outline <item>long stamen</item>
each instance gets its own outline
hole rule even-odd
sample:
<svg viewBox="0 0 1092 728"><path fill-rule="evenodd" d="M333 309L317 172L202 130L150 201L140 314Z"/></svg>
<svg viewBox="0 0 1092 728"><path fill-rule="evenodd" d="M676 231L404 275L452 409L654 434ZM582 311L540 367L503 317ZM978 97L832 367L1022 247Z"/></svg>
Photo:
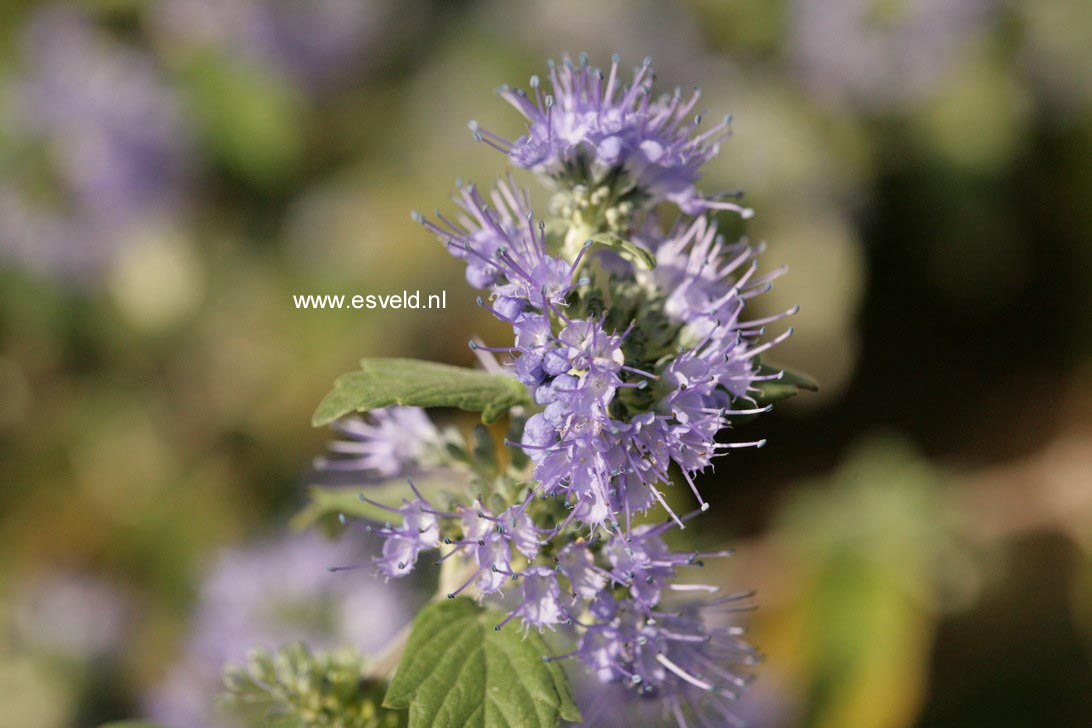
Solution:
<svg viewBox="0 0 1092 728"><path fill-rule="evenodd" d="M656 656L657 661L669 670L681 678L693 685L703 690L710 691L714 690L712 685L690 674L666 657L662 652Z"/></svg>
<svg viewBox="0 0 1092 728"><path fill-rule="evenodd" d="M474 582L485 567L479 567L465 583L452 592L447 594L448 599L453 599Z"/></svg>
<svg viewBox="0 0 1092 728"><path fill-rule="evenodd" d="M361 501L369 505L394 513L401 515L403 514L402 510L375 501L368 498L362 493L357 495Z"/></svg>

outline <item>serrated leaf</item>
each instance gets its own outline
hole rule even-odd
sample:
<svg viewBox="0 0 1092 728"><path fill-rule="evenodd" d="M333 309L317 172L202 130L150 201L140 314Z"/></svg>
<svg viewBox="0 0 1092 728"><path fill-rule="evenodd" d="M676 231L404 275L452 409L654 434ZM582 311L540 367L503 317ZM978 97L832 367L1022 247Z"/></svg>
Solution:
<svg viewBox="0 0 1092 728"><path fill-rule="evenodd" d="M459 726L467 728L555 728L562 720L581 721L580 713L574 702L563 671L557 663L543 661L549 652L541 636L533 632L525 636L514 626L498 631L493 627L505 617L498 611L481 609L471 599L459 598L429 605L415 620L404 654L384 700L384 707L409 710L409 728L430 728L434 726Z"/></svg>
<svg viewBox="0 0 1092 728"><path fill-rule="evenodd" d="M329 517L335 517L341 514L351 518L359 518L379 522L390 520L392 516L390 512L362 500L359 495L364 494L369 500L394 508L401 506L404 498L414 498L413 494L404 478L375 484L356 486L327 486L313 485L308 489L309 502L291 521L292 528L300 530L308 528ZM415 487L431 502L437 502L442 492L454 485L451 476L430 475L413 479Z"/></svg>
<svg viewBox="0 0 1092 728"><path fill-rule="evenodd" d="M648 269L653 269L656 265L656 259L652 252L643 247L612 233L600 233L589 238L593 243L607 247L630 260L639 264Z"/></svg>
<svg viewBox="0 0 1092 728"><path fill-rule="evenodd" d="M393 405L428 407L455 407L466 411L481 412L484 422L496 421L512 407L530 403L530 398L524 385L511 376L411 359L363 359L361 363L361 370L344 374L336 380L333 390L322 400L311 419L314 426L325 425L347 414Z"/></svg>

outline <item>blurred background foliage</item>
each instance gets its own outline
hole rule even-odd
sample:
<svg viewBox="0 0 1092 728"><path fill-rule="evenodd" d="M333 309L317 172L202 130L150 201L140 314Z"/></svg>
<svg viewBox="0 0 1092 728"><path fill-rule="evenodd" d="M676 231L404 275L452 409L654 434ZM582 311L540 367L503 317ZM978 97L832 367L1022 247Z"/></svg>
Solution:
<svg viewBox="0 0 1092 728"><path fill-rule="evenodd" d="M501 83L521 84L551 56L588 51L599 64L615 51L633 65L652 55L663 88L699 83L712 113L734 113L735 136L708 169L705 190L744 187L757 215L745 232L768 243L768 263L790 265L790 275L760 304L771 312L801 303L795 336L778 349L781 360L815 375L824 387L747 426L770 440L765 450L733 452L709 479L717 525L704 536L738 546L737 558L714 568L725 585L757 588L760 608L748 621L768 660L741 713L756 726L1092 725L1092 131L1092 6L1082 0L687 0L676 2L341 0L107 0L66 5L7 0L0 7L0 562L0 727L81 726L147 713L189 654L229 551L285 535L289 518L304 505L310 462L327 435L308 426L310 412L334 377L363 356L410 356L470 365L469 336L502 341L506 334L475 306L458 263L408 218L410 208L443 205L456 176L485 183L503 161L469 137L467 119L515 135L521 119L490 92ZM291 305L295 293L391 293L447 290L445 311L304 311ZM356 574L365 595L381 587Z"/></svg>

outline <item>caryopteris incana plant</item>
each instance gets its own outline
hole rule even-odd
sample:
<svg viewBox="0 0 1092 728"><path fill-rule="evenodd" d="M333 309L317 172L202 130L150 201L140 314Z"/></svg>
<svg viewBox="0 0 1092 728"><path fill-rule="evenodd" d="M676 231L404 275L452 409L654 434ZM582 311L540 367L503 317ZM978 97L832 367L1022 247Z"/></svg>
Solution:
<svg viewBox="0 0 1092 728"><path fill-rule="evenodd" d="M733 425L769 410L772 402L815 384L760 359L792 332L780 323L797 309L757 316L750 305L783 271L759 272L760 247L721 235L715 215L752 216L736 195L706 196L695 187L702 169L730 133L729 118L705 130L696 107L700 93L653 95L653 72L647 60L625 81L617 58L603 71L582 58L549 65L548 83L532 77L529 91L501 88L501 95L527 119L527 133L511 141L470 122L474 138L501 152L511 165L532 171L553 195L546 213L532 211L531 196L507 174L489 188L459 183L452 210L412 217L466 265L466 281L480 292L477 303L514 331L508 342L470 342L482 365L471 370L408 360L365 359L360 370L343 376L315 414L315 424L332 423L341 436L320 466L383 481L347 498L336 490L318 489L305 521L334 512L382 537L380 551L354 566L393 579L412 573L422 557L442 564L438 598L420 614L390 663L387 708L408 708L409 726L548 726L580 718L562 667L583 665L594 680L617 685L610 694L647 702L646 716L684 725L728 725L757 656L729 615L749 604L748 592L719 594L717 587L693 579L699 565L728 552L674 551L664 541L670 530L692 527L716 499L697 479L734 448L760 447L765 440L739 441L731 436ZM434 427L423 407L456 407L508 425L480 428L471 439ZM612 707L591 700L585 718Z"/></svg>

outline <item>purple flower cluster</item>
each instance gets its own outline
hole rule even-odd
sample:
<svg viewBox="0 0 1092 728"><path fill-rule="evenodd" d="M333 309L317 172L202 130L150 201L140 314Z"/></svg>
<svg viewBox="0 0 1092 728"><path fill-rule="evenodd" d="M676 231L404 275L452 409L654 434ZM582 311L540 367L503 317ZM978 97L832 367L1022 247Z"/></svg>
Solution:
<svg viewBox="0 0 1092 728"><path fill-rule="evenodd" d="M535 224L527 192L516 187L510 178L499 182L490 195L491 205L485 200L475 185L460 185L455 200L461 211L453 221L437 212L438 223L434 223L415 211L412 217L443 240L451 253L467 262L467 281L476 288L489 291L500 300L499 304L512 312L523 300L541 308L549 304L562 305L568 293L574 289L573 277L580 260L570 263L547 254L544 223Z"/></svg>
<svg viewBox="0 0 1092 728"><path fill-rule="evenodd" d="M505 153L515 166L535 171L549 178L581 183L605 179L620 170L641 195L671 201L691 215L707 209L733 210L750 217L751 211L732 202L706 199L694 188L703 165L719 153L719 143L729 135L730 116L700 134L701 115L694 112L701 93L697 88L688 96L677 88L673 94L652 98L653 71L650 58L637 68L628 86L619 77L619 56L613 56L609 72L590 66L586 55L581 55L578 65L566 57L560 65L549 62L550 91L545 91L538 76L530 78L533 98L521 89L502 88L500 94L528 120L527 133L511 142L470 122L475 138Z"/></svg>
<svg viewBox="0 0 1092 728"><path fill-rule="evenodd" d="M438 236L455 255L467 261L467 279L490 294L491 302L480 301L499 319L514 327L515 345L488 350L512 354L514 372L544 409L528 420L519 445L536 464L534 475L542 495L562 495L570 505L575 522L614 528L623 517L628 528L633 514L665 500L656 484L669 483L672 462L679 467L703 509L707 507L694 484L693 475L709 467L716 453L734 447L759 445L763 442L719 444L714 440L731 415L754 414L762 409L744 405L733 409L733 401L746 399L760 378L755 357L790 334L791 330L764 344L756 343L766 325L787 314L748 321L741 316L748 300L766 290L780 271L757 277L756 251L745 243L727 244L717 233L716 224L703 215L664 234L645 223L633 242L655 252L657 268L635 273L668 318L679 326L681 355L641 359L627 353L626 339L640 322L634 319L623 332L608 328L604 316L574 317L570 303L591 281L577 276L599 256L587 253L590 240L567 260L543 222L535 223L526 191L518 190L510 178L501 181L486 200L474 185L462 186L456 197L460 212L453 221L438 213L436 223L415 212L413 217ZM697 98L683 104L680 96L651 101L649 64L642 65L628 88L619 84L616 58L607 80L584 60L551 67L552 94L544 96L535 80L536 102L519 92L503 92L531 121L530 133L511 145L479 130L483 139L508 150L514 163L555 174L576 155L591 155L596 163L627 171L642 187L646 208L665 200L680 203L684 213L698 197L692 185L700 165L716 152L709 133L696 137L681 122ZM654 401L620 416L616 400L626 388L654 393ZM648 177L647 149L669 149L674 171ZM658 184L681 174L690 182L683 198Z"/></svg>
<svg viewBox="0 0 1092 728"><path fill-rule="evenodd" d="M580 634L575 651L552 659L578 658L603 682L620 684L639 698L659 698L669 713L680 717L685 710L729 720L729 709L748 677L731 666L752 666L758 659L757 653L741 639L741 627L707 627L704 612L744 610L749 593L687 602L673 610L663 606L665 593L716 593L717 586L676 582L681 567L701 567L705 558L728 556L729 552L680 552L671 550L662 537L677 524L673 520L657 525L644 525L600 539L577 539L554 551L552 566L536 558L564 531L563 524L550 529L539 528L526 511L536 498L530 493L522 503L493 515L482 503L445 512L432 507L414 487L415 499L390 512L401 515L401 524L368 529L386 538L382 555L371 561L334 570L371 566L387 577L401 577L412 571L421 552L450 547L437 563L459 555L467 556L470 566L464 582L447 595L452 599L473 585L481 597L500 594L509 582L520 584L518 599L496 630L518 618L526 630L570 626Z"/></svg>
<svg viewBox="0 0 1092 728"><path fill-rule="evenodd" d="M472 125L478 138L506 152L513 164L548 176L556 192L549 219L536 220L528 193L507 177L485 195L474 185L458 185L456 215L412 216L467 265L467 281L482 292L477 302L513 329L511 346L488 347L473 340L471 349L505 355L508 372L524 384L535 403L520 413L508 441L513 463L481 481L491 493L471 501L456 495L446 509L435 507L418 490L398 508L385 507L399 522L369 529L385 538L382 554L363 564L390 578L407 575L425 551L440 550L437 562L456 567L448 595L498 596L509 609L497 629L518 618L526 630L565 626L578 634L575 656L603 681L620 685L637 698L655 698L683 726L688 715L715 726L733 722L729 707L747 680L741 669L758 659L736 627L709 626L706 613L740 610L748 595L690 601L689 597L718 591L713 585L678 582L680 574L726 552L681 552L670 549L664 536L709 508L694 479L728 449L761 446L765 441L718 442L734 418L767 411L756 399L761 382L781 375L762 366L758 357L791 334L791 329L766 339L767 328L797 309L770 316L747 316L749 301L769 289L781 270L760 276L757 259L762 249L723 238L711 213L715 209L751 214L734 203L709 201L694 188L702 164L716 154L725 124L699 135L689 117L698 96L652 98L650 65L639 67L629 87L619 82L617 58L606 75L582 61L550 67L550 95L533 79L534 98L506 89L501 93L529 119L528 133L511 143ZM382 410L366 430L357 422L342 428L354 442L337 446L373 470L404 471L400 430L381 426L396 416ZM682 517L670 507L666 493L677 471L696 498L698 509ZM662 230L652 208L673 202L682 212L673 228ZM659 505L671 517L660 525L647 525L646 512Z"/></svg>
<svg viewBox="0 0 1092 728"><path fill-rule="evenodd" d="M439 548L442 544L455 546L440 561L462 553L477 565L472 575L448 596L455 597L473 584L482 595L498 593L507 577L513 575L511 568L514 554L522 555L527 560L535 559L541 545L540 532L526 512L526 503L508 508L498 514L492 514L480 502L473 507L461 507L454 511L440 511L433 507L410 481L410 486L416 497L413 501L406 499L401 507L395 508L377 503L362 495L361 499L373 506L400 516L402 523L398 527L389 523L381 528L367 527L368 531L378 534L384 539L383 555L369 562L343 567L333 567L333 571L370 567L386 577L402 577L413 571L421 552ZM448 536L441 537L441 519L446 519L450 525L444 532L456 531L459 535L454 539Z"/></svg>
<svg viewBox="0 0 1092 728"><path fill-rule="evenodd" d="M512 355L514 372L544 409L528 419L519 445L536 464L534 476L543 495L563 495L573 507L572 518L581 523L613 526L624 516L627 528L634 514L657 502L668 507L656 484L670 482L670 464L677 464L704 509L692 475L709 467L717 452L739 446L761 446L762 441L719 444L714 439L732 415L756 414L764 408L732 406L733 400L746 400L760 377L755 357L790 335L791 329L767 343L757 344L767 325L796 311L748 321L741 317L747 301L766 290L780 271L757 277L756 251L743 243L728 246L717 234L716 226L704 216L662 238L641 241L656 250L657 267L639 275L668 317L680 327L682 352L665 362L628 360L624 342L639 322L631 322L624 332L608 331L602 318L568 318L569 294L589 285L587 278L576 279L589 247L582 248L572 263L548 254L544 226L534 224L524 195L516 195L510 183L501 183L492 198L512 202L489 207L474 188L462 188L460 198L464 213L458 221L432 222L422 216L414 216L468 261L468 278L491 293L492 301L480 303L515 330L514 346L501 348L475 347ZM658 397L647 410L628 418L618 418L613 404L620 390L652 390Z"/></svg>

